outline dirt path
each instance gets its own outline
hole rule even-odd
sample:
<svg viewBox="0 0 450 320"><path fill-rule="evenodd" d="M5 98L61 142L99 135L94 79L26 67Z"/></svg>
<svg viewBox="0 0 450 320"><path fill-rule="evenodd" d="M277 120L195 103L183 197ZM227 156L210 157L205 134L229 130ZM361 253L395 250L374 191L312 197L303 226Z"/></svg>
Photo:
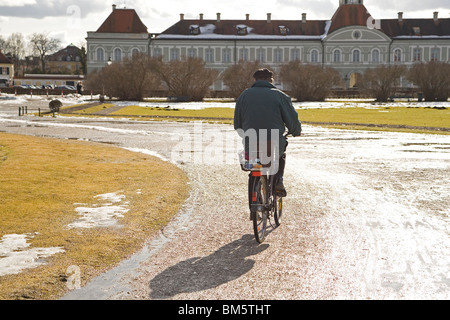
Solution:
<svg viewBox="0 0 450 320"><path fill-rule="evenodd" d="M246 174L227 159L236 158L232 126L191 123L116 121L110 119L18 118L0 118L0 131L113 143L134 151L151 153L176 163L189 174L192 191L183 208L169 225L147 243L143 250L82 288L68 293L66 299L450 299L449 239L450 145L446 136L397 133L333 130L304 126L305 137L290 140L285 178L288 195L285 201L285 213L283 224L268 235L266 242L258 246L253 237L246 204Z"/></svg>

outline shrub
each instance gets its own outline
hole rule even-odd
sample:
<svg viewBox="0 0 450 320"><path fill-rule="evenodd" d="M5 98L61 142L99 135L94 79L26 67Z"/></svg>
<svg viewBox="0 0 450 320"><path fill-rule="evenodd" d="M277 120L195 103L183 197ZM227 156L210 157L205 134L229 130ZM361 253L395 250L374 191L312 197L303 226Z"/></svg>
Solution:
<svg viewBox="0 0 450 320"><path fill-rule="evenodd" d="M201 101L206 95L210 87L217 78L218 74L217 70L205 68L205 62L200 58L184 57L181 59L168 62L164 62L160 61L153 66L153 70L162 82L166 85L169 95L191 101Z"/></svg>
<svg viewBox="0 0 450 320"><path fill-rule="evenodd" d="M99 92L103 95L107 95L111 97L116 97L120 100L141 100L152 91L159 88L160 82L153 72L153 67L158 61L143 53L133 55L132 59L125 58L122 62L118 62L103 68L99 71L95 71L89 74L85 83L87 89Z"/></svg>
<svg viewBox="0 0 450 320"><path fill-rule="evenodd" d="M280 70L280 77L283 82L289 86L289 91L292 97L296 98L299 101L323 101L330 93L333 87L334 86L339 84L342 80L337 71L332 68L323 68L320 66L303 64L299 61L293 61L283 65Z"/></svg>
<svg viewBox="0 0 450 320"><path fill-rule="evenodd" d="M388 98L394 95L397 89L397 85L401 77L405 72L405 68L402 66L385 66L383 65L376 68L366 70L363 75L361 85L363 90L367 92L370 96L374 97L378 101L382 102L386 102Z"/></svg>
<svg viewBox="0 0 450 320"><path fill-rule="evenodd" d="M447 101L450 95L450 64L446 62L435 61L431 61L426 63L417 63L413 65L407 74L407 79L419 87L421 91L422 91L426 101Z"/></svg>
<svg viewBox="0 0 450 320"><path fill-rule="evenodd" d="M221 76L224 83L228 87L233 98L238 98L243 91L251 86L254 82L253 73L262 67L258 61L252 62L240 60L237 64L233 65L225 70Z"/></svg>

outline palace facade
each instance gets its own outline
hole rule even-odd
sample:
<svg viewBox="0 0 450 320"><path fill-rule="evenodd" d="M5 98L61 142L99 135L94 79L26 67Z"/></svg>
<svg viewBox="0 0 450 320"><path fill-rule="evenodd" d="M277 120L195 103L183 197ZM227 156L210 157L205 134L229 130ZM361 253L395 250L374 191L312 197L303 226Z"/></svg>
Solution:
<svg viewBox="0 0 450 320"><path fill-rule="evenodd" d="M113 11L96 32L88 32L87 42L88 72L104 67L109 62L119 61L126 57L131 57L136 52L143 52L155 57L161 57L165 61L175 60L185 56L202 58L208 67L222 71L240 60L258 61L276 71L284 63L296 60L325 67L335 68L345 81L346 87L351 88L357 85L358 78L365 70L379 65L394 64L409 66L417 62L435 60L450 62L450 18L439 18L437 11L430 18L418 19L405 18L401 11L396 19L374 19L367 10L362 0L340 0L338 8L330 20L309 20L306 13L302 13L297 20L273 20L269 12L265 20L253 20L248 13L243 20L224 20L219 12L214 19L205 19L202 13L197 19L186 19L180 13L180 20L160 34L149 33L134 9L119 9L113 6ZM222 83L218 80L215 85L215 90L223 90ZM406 80L402 80L402 86L406 87L411 86Z"/></svg>

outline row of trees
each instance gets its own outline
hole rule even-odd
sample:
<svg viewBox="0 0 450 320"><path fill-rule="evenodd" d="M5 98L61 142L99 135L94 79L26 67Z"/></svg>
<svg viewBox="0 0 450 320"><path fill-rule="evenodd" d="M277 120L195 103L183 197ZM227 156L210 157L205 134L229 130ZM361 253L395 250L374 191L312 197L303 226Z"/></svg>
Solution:
<svg viewBox="0 0 450 320"><path fill-rule="evenodd" d="M210 87L217 78L218 74L216 70L206 68L203 60L196 58L184 58L178 61L172 61L169 63L165 63L160 59L154 58L142 53L134 54L132 59L126 58L121 63L114 63L102 69L90 73L84 83L85 89L101 93L104 95L113 96L123 100L141 100L145 97L150 96L155 92L167 91L169 95L193 101L201 101L206 95Z"/></svg>
<svg viewBox="0 0 450 320"><path fill-rule="evenodd" d="M387 101L390 97L395 95L400 80L403 76L409 81L415 84L423 94L426 101L447 101L450 95L450 64L445 62L433 61L426 63L417 63L408 69L404 66L381 66L377 68L367 70L363 75L361 83L362 89L379 101Z"/></svg>
<svg viewBox="0 0 450 320"><path fill-rule="evenodd" d="M120 63L115 63L89 75L84 85L88 89L125 100L140 100L157 92L166 91L169 96L181 97L185 100L200 101L207 95L209 88L219 76L219 71L205 67L205 63L202 59L186 57L176 61L164 62L159 58L153 58L145 54L137 54L131 59L126 59ZM362 76L358 84L359 88L379 101L386 101L398 90L400 79L404 77L418 86L427 101L447 100L450 95L450 64L444 62L433 61L426 63L416 64L409 69L403 66L380 66L366 71ZM321 101L328 97L333 89L344 85L343 80L335 69L301 63L299 60L282 65L277 76L288 88L288 92L291 96L299 101ZM254 82L252 76L255 70L264 67L258 62L241 61L222 72L220 78L229 89L231 96L236 98Z"/></svg>
<svg viewBox="0 0 450 320"><path fill-rule="evenodd" d="M20 73L24 73L23 69L29 69L33 73L37 73L39 72L46 73L46 68L47 56L60 48L61 44L59 39L51 37L46 33L34 33L26 38L20 33L13 33L6 39L0 36L0 49L3 53L8 55L14 63L15 74L16 76ZM29 56L33 56L38 58L40 66L37 70L32 70L37 66L33 66L30 62Z"/></svg>

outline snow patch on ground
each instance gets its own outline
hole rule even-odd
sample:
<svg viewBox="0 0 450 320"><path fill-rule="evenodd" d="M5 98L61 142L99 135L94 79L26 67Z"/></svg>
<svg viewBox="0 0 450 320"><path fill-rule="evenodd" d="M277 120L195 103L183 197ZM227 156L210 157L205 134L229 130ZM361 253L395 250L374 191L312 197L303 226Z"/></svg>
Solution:
<svg viewBox="0 0 450 320"><path fill-rule="evenodd" d="M98 195L94 197L104 203L99 204L94 204L90 206L86 204L74 204L77 205L83 205L74 209L81 217L79 219L68 225L69 228L85 228L108 227L117 226L118 222L117 219L123 217L125 213L129 211L128 206L128 201L125 201L125 195L115 192L111 193L107 193Z"/></svg>
<svg viewBox="0 0 450 320"><path fill-rule="evenodd" d="M33 248L29 248L30 246L29 239L35 236L32 234L8 234L3 236L0 242L0 276L4 276L10 274L17 274L25 269L37 267L46 263L44 259L57 253L61 253L65 251L62 247Z"/></svg>

